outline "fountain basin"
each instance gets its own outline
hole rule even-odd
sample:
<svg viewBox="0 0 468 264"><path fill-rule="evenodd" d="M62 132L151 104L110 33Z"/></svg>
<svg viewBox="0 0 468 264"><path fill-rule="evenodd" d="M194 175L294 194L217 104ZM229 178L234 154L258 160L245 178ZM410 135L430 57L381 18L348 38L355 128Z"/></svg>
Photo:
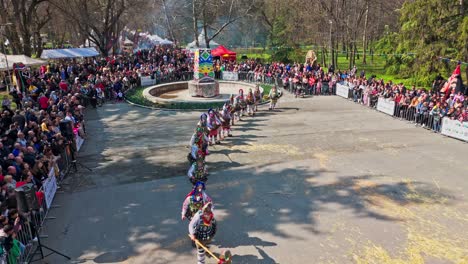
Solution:
<svg viewBox="0 0 468 264"><path fill-rule="evenodd" d="M222 103L228 100L232 94L237 95L240 89L244 89L244 94L247 94L248 90L250 89L254 90L256 84L252 84L243 82L223 81L219 81L218 84L219 94L211 97L194 97L189 93L190 82L184 81L186 82L177 82L157 85L146 88L143 92L143 97L147 100L156 104L186 103L192 103L196 104L205 103ZM263 89L261 86L260 89L263 93Z"/></svg>

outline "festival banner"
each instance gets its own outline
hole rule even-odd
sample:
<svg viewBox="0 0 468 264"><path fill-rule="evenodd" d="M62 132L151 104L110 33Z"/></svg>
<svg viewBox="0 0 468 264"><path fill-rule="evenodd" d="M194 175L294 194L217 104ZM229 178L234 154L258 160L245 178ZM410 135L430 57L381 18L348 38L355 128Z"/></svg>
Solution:
<svg viewBox="0 0 468 264"><path fill-rule="evenodd" d="M57 188L57 182L56 180L54 168L51 168L51 169L46 180L44 180L42 187L44 192L46 205L48 209L51 207Z"/></svg>
<svg viewBox="0 0 468 264"><path fill-rule="evenodd" d="M84 142L84 139L78 135L75 136L76 148L78 152L81 148Z"/></svg>
<svg viewBox="0 0 468 264"><path fill-rule="evenodd" d="M383 97L379 97L378 99L377 106L377 110L392 116L394 115L395 107L395 102L391 100L387 99Z"/></svg>
<svg viewBox="0 0 468 264"><path fill-rule="evenodd" d="M442 121L441 135L442 134L451 137L466 141L468 142L468 122L461 122L457 120L451 120L450 118L444 117Z"/></svg>
<svg viewBox="0 0 468 264"><path fill-rule="evenodd" d="M139 79L141 79L141 86L148 86L155 85L155 79L153 79L149 76L144 76L143 78L143 76Z"/></svg>
<svg viewBox="0 0 468 264"><path fill-rule="evenodd" d="M228 81L238 81L239 79L238 72L231 72L226 71L222 72L222 79Z"/></svg>
<svg viewBox="0 0 468 264"><path fill-rule="evenodd" d="M336 86L336 95L340 96L344 98L348 98L349 96L349 87L345 85L337 83Z"/></svg>

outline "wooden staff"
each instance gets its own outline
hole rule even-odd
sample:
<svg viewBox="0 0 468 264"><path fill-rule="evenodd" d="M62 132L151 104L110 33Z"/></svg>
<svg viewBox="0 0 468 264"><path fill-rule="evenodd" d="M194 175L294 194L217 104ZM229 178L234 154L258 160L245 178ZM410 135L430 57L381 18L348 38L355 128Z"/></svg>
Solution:
<svg viewBox="0 0 468 264"><path fill-rule="evenodd" d="M218 262L220 261L218 257L216 256L207 248L200 242L196 239L194 240L197 245L201 247ZM188 236L191 238L190 233Z"/></svg>

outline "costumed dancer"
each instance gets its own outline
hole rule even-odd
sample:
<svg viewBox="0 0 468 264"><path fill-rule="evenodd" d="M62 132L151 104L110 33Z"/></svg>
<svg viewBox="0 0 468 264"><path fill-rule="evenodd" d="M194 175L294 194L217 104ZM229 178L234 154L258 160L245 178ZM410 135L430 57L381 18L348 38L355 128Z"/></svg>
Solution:
<svg viewBox="0 0 468 264"><path fill-rule="evenodd" d="M239 119L240 121L243 119L241 119L243 115L245 112L247 106L245 98L243 91L243 89L241 89L240 88L239 93L236 97L236 102L239 106L240 107L239 114Z"/></svg>
<svg viewBox="0 0 468 264"><path fill-rule="evenodd" d="M257 112L258 110L258 104L262 101L262 97L263 97L262 93L259 88L259 84L258 86L257 84L254 90L254 95L255 101L254 108L254 112Z"/></svg>
<svg viewBox="0 0 468 264"><path fill-rule="evenodd" d="M249 91L246 97L245 102L246 100L247 110L247 114L250 116L255 114L254 112L255 98L251 88Z"/></svg>
<svg viewBox="0 0 468 264"><path fill-rule="evenodd" d="M276 86L273 86L270 91L269 95L270 101L270 105L269 110L271 110L275 109L277 101L280 96L280 95L279 91L278 91Z"/></svg>
<svg viewBox="0 0 468 264"><path fill-rule="evenodd" d="M240 120L240 116L239 118L238 113L240 110L240 106L237 100L234 95L231 94L229 102L230 102L231 109L230 110L232 118L231 121L233 126L235 125L235 121L236 117Z"/></svg>
<svg viewBox="0 0 468 264"><path fill-rule="evenodd" d="M209 141L209 145L216 144L220 144L220 142L217 137L218 135L218 130L221 124L220 120L218 119L216 114L214 110L212 109L208 109L207 127L209 131L208 137Z"/></svg>
<svg viewBox="0 0 468 264"><path fill-rule="evenodd" d="M223 109L221 113L222 123L222 136L224 139L227 135L227 137L232 137L231 130L231 121L232 117L231 110L231 106L228 104L230 103L225 103L223 107Z"/></svg>
<svg viewBox="0 0 468 264"><path fill-rule="evenodd" d="M230 251L228 250L223 251L222 253L219 257L219 259L218 264L232 264L232 255Z"/></svg>
<svg viewBox="0 0 468 264"><path fill-rule="evenodd" d="M197 161L193 162L188 171L187 174L191 183L194 185L199 181L204 183L208 180L207 176L208 176L207 166L206 165L203 157L199 156L198 155Z"/></svg>
<svg viewBox="0 0 468 264"><path fill-rule="evenodd" d="M192 191L188 193L183 203L182 208L181 216L182 220L186 219L191 220L194 214L201 210L204 205L209 202L212 203L212 199L206 194L205 189L205 184L202 182L196 182Z"/></svg>
<svg viewBox="0 0 468 264"><path fill-rule="evenodd" d="M191 138L190 143L190 148L191 148L190 152L187 157L190 164L193 164L199 158L200 158L204 159L207 154L208 156L208 148L207 150L208 142L208 138L205 133L204 129L201 127L197 126L194 133Z"/></svg>
<svg viewBox="0 0 468 264"><path fill-rule="evenodd" d="M200 211L195 214L190 222L189 227L189 234L192 240L193 241L198 240L198 242L204 245L209 244L215 235L217 230L217 224L214 215L212 211L212 203L206 203ZM205 250L201 247L197 245L197 259L199 264L205 264Z"/></svg>
<svg viewBox="0 0 468 264"><path fill-rule="evenodd" d="M219 140L223 140L225 138L223 134L223 129L222 125L224 121L222 114L219 108L216 108L215 113L217 119L220 125L218 127L218 138Z"/></svg>

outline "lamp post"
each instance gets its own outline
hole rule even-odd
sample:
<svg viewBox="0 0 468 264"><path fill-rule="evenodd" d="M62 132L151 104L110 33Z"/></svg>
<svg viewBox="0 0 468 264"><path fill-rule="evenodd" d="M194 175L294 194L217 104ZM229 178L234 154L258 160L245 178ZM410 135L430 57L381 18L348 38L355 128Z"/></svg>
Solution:
<svg viewBox="0 0 468 264"><path fill-rule="evenodd" d="M330 40L330 56L331 54L330 58L331 58L329 67L327 68L331 68L330 67L333 63L334 56L332 40L332 31L333 21L331 20L329 20L330 28L329 36Z"/></svg>
<svg viewBox="0 0 468 264"><path fill-rule="evenodd" d="M7 87L7 92L10 92L10 85L11 85L13 81L11 73L9 67L8 58L6 52L4 40L3 36L4 32L3 33L4 27L14 25L11 23L7 23L5 24L0 24L0 28L2 29L2 39L1 37L2 42L2 46L3 50L2 51L4 55L7 69L7 71L9 79L9 83L10 84L6 83Z"/></svg>

